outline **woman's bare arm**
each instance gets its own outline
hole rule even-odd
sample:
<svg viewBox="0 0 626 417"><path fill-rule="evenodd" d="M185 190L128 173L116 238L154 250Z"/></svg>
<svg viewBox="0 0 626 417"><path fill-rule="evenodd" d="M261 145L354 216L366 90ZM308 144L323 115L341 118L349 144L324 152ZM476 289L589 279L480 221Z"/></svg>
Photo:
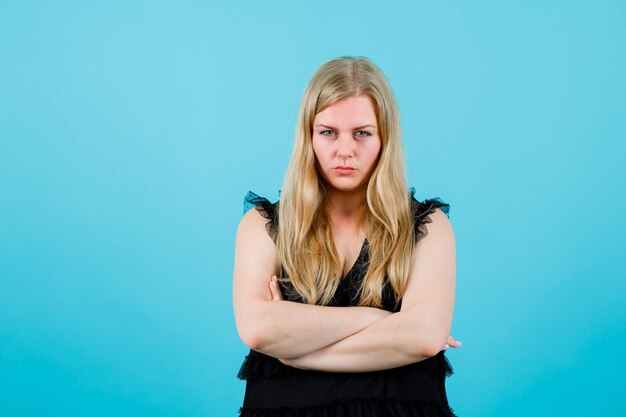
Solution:
<svg viewBox="0 0 626 417"><path fill-rule="evenodd" d="M283 363L299 368L339 372L358 372L388 369L420 361L435 355L449 344L455 348L461 345L449 336L453 313L455 285L455 241L451 224L443 212L438 210L430 216L434 222L427 224L428 234L416 246L412 254L409 281L400 311L373 323L357 333L319 350L295 359L282 359Z"/></svg>
<svg viewBox="0 0 626 417"><path fill-rule="evenodd" d="M299 357L318 350L356 333L390 313L379 309L364 307L336 307L318 306L286 301L276 302L272 301L267 287L269 278L278 272L277 249L265 229L266 220L255 210L250 209L243 217L237 230L233 286L233 305L238 332L243 342L251 348L274 357L287 358Z"/></svg>

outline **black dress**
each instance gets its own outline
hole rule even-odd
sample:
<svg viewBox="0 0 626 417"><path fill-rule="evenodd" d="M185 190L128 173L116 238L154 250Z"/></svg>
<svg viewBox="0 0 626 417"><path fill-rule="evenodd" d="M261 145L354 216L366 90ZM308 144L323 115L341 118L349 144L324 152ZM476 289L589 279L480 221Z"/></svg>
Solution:
<svg viewBox="0 0 626 417"><path fill-rule="evenodd" d="M297 369L283 364L277 359L251 349L244 361L237 377L247 381L243 405L239 411L241 417L408 417L433 417L437 416L456 417L448 403L445 386L445 379L452 374L453 370L443 351L423 361L387 370L351 373L318 371ZM355 264L341 281L331 302L330 306L354 306L358 300L354 300L359 281L364 277L369 257L367 238ZM436 198L418 202L414 196L415 190L411 187L410 195L416 241L423 238L427 232L424 225L433 221L427 216L439 208L448 215L449 205ZM253 206L268 220L265 228L275 242L278 223L278 202L274 203L249 191L244 200L244 213ZM395 306L395 295L390 286L385 286L382 299L383 309L394 312L400 311L401 301ZM286 300L303 302L292 288L281 283L281 289Z"/></svg>

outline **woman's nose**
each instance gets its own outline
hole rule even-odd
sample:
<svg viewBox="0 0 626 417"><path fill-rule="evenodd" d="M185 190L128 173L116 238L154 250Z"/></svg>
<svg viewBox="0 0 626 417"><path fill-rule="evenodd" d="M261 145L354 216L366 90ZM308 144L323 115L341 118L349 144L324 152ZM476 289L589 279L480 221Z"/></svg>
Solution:
<svg viewBox="0 0 626 417"><path fill-rule="evenodd" d="M345 135L340 135L337 142L337 155L341 157L348 157L353 155L354 145L352 137Z"/></svg>

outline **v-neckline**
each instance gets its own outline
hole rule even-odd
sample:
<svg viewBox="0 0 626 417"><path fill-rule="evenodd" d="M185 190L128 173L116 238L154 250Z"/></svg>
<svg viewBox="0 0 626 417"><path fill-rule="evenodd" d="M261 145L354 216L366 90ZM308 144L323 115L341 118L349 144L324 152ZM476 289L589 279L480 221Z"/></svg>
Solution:
<svg viewBox="0 0 626 417"><path fill-rule="evenodd" d="M351 275L364 254L368 241L367 237L365 237L359 253L356 259L351 267L347 273L340 278L340 280L342 280Z"/></svg>

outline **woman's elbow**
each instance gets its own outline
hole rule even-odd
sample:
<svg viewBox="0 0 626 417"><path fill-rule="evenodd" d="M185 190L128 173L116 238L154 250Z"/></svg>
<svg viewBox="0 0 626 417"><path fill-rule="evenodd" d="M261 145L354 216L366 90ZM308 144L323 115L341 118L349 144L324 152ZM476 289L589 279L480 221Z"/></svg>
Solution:
<svg viewBox="0 0 626 417"><path fill-rule="evenodd" d="M445 338L438 334L436 335L428 332L420 332L419 334L415 334L410 347L409 353L422 361L425 358L436 356L444 347L444 346L447 341L447 334Z"/></svg>
<svg viewBox="0 0 626 417"><path fill-rule="evenodd" d="M258 315L250 314L246 314L246 319L237 320L237 329L240 340L252 350L260 351L266 344L267 328L266 330L263 322Z"/></svg>
<svg viewBox="0 0 626 417"><path fill-rule="evenodd" d="M442 349L443 351L444 344L432 343L424 347L422 354L427 357L433 357L437 355Z"/></svg>
<svg viewBox="0 0 626 417"><path fill-rule="evenodd" d="M244 331L239 331L239 336L242 342L251 349L257 351L261 350L264 345L260 332L252 330Z"/></svg>
<svg viewBox="0 0 626 417"><path fill-rule="evenodd" d="M251 309L247 309L236 317L237 332L243 344L249 347L250 349L258 351L265 345L264 335L266 332L263 328L263 324L260 319L263 315L257 310Z"/></svg>

